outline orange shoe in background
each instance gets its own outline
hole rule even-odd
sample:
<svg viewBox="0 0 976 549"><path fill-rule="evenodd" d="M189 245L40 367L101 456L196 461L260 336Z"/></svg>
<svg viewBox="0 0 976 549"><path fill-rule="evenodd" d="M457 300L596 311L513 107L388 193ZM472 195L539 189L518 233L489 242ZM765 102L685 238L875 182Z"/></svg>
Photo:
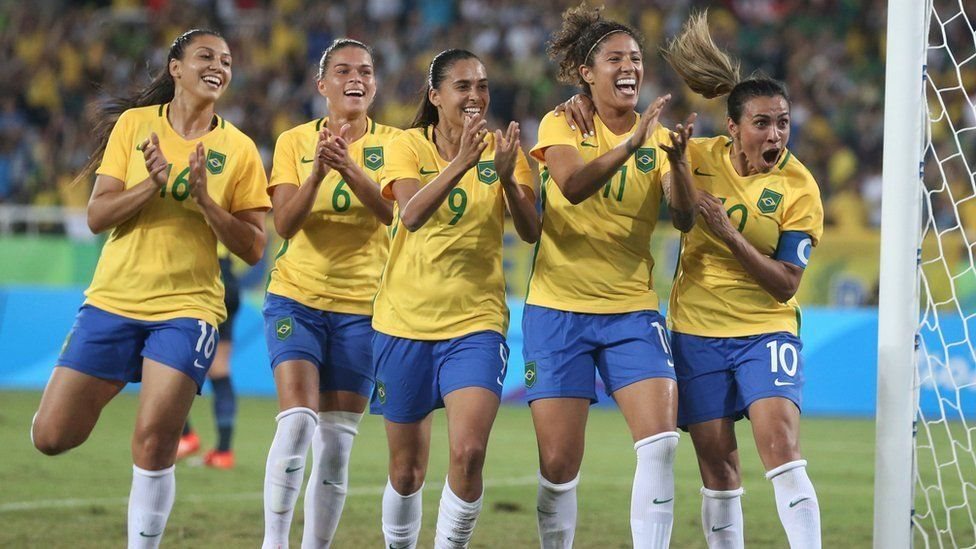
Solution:
<svg viewBox="0 0 976 549"><path fill-rule="evenodd" d="M204 464L209 467L220 469L232 469L235 464L235 458L233 450L221 451L214 449L206 453L204 457Z"/></svg>
<svg viewBox="0 0 976 549"><path fill-rule="evenodd" d="M191 431L189 434L180 436L176 458L178 461L198 452L200 448L200 441L199 437L195 431Z"/></svg>

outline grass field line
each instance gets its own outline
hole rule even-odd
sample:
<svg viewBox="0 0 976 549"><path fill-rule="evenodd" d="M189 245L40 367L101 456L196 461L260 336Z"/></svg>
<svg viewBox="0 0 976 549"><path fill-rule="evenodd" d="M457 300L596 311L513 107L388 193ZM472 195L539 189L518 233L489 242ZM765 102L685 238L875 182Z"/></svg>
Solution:
<svg viewBox="0 0 976 549"><path fill-rule="evenodd" d="M0 513L62 508L74 508L98 505L126 505L129 497L102 497L100 498L74 498L52 499L16 502L0 504ZM264 497L262 492L250 492L215 494L194 494L180 495L177 491L177 502L203 503L223 501L241 501L260 500ZM537 475L494 479L485 479L485 488L535 485L538 481ZM375 496L382 495L386 484L363 487L350 487L346 496ZM426 481L425 490L439 490L443 488L444 481Z"/></svg>

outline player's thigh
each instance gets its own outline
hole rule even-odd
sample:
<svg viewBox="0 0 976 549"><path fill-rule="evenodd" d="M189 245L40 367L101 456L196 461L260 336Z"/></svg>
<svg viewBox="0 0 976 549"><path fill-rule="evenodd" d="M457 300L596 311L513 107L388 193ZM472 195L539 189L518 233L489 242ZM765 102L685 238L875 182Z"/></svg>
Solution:
<svg viewBox="0 0 976 549"><path fill-rule="evenodd" d="M589 408L591 401L587 398L561 398L543 398L534 400L530 403L530 407L537 440L541 472L548 481L559 484L573 480L579 472L585 448L585 432Z"/></svg>
<svg viewBox="0 0 976 549"><path fill-rule="evenodd" d="M297 407L308 408L315 411L319 410L318 405L320 401L319 384L319 367L308 359L289 359L278 363L274 366L273 375L276 387L280 412Z"/></svg>
<svg viewBox="0 0 976 549"><path fill-rule="evenodd" d="M57 366L54 370L42 396L32 427L33 439L38 448L55 453L77 445L86 439L95 425L103 407L123 389L125 382L114 380L100 379L73 369Z"/></svg>
<svg viewBox="0 0 976 549"><path fill-rule="evenodd" d="M799 439L800 433L800 410L792 400L782 397L768 397L754 401L749 408L749 415L757 448L762 462L767 471L789 462L801 459Z"/></svg>
<svg viewBox="0 0 976 549"><path fill-rule="evenodd" d="M635 442L663 432L671 432L676 429L677 407L677 388L675 380L665 377L658 377L638 381L619 389L613 393L613 397L624 416Z"/></svg>
<svg viewBox="0 0 976 549"><path fill-rule="evenodd" d="M688 425L688 431L691 437L695 450L703 483L706 488L713 490L728 490L737 488L741 485L739 457L735 432L735 421L731 418L720 418L699 423Z"/></svg>
<svg viewBox="0 0 976 549"><path fill-rule="evenodd" d="M199 388L198 382L189 376L185 372L170 365L147 358L143 362L142 383L132 444L134 461L138 466L153 470L167 467L175 461L175 455L180 435L190 408Z"/></svg>
<svg viewBox="0 0 976 549"><path fill-rule="evenodd" d="M726 338L712 338L674 332L671 339L678 389L678 426L686 430L688 426L723 418L739 419L743 414L737 404L738 389L735 380L732 357L734 343Z"/></svg>
<svg viewBox="0 0 976 549"><path fill-rule="evenodd" d="M408 495L416 492L423 484L425 478L429 458L432 415L429 414L421 420L410 422L397 422L389 420L384 421L389 451L389 479L394 489L401 495Z"/></svg>
<svg viewBox="0 0 976 549"><path fill-rule="evenodd" d="M452 458L469 459L472 454L476 457L485 453L490 432L500 404L499 396L493 391L480 387L466 387L447 394L444 398L448 427L449 442Z"/></svg>
<svg viewBox="0 0 976 549"><path fill-rule="evenodd" d="M526 305L523 317L523 357L525 362L524 381L527 400L567 398L574 399L584 398L591 402L597 402L595 386L595 345L585 337L592 316L531 305Z"/></svg>
<svg viewBox="0 0 976 549"><path fill-rule="evenodd" d="M219 379L231 376L231 369L230 358L232 350L232 342L221 339L217 345L214 359L208 372L209 379Z"/></svg>
<svg viewBox="0 0 976 549"><path fill-rule="evenodd" d="M432 411L443 406L439 391L435 360L432 352L436 342L407 339L377 332L373 340L373 358L376 375L376 388L371 405L371 412L381 413L388 422L400 424L410 424L418 422L429 416Z"/></svg>
<svg viewBox="0 0 976 549"><path fill-rule="evenodd" d="M372 353L372 343L375 333L371 326L371 317L364 315L357 315L341 313L326 313L329 330L325 359L320 371L320 411L337 411L362 412L367 404L372 393L375 375Z"/></svg>

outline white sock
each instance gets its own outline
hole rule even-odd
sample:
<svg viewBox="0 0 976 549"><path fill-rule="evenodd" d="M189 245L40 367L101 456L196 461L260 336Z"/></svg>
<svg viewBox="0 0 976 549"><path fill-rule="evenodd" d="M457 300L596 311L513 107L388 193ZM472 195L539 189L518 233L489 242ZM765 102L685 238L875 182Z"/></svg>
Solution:
<svg viewBox="0 0 976 549"><path fill-rule="evenodd" d="M674 483L673 464L679 437L678 432L663 432L636 442L634 446L637 454L637 462L631 500L631 520L632 536L635 549L650 549L665 548L669 546L673 521L674 499Z"/></svg>
<svg viewBox="0 0 976 549"><path fill-rule="evenodd" d="M276 418L277 428L267 459L264 486L264 503L265 531L263 549L288 548L290 527L294 509L304 477L304 468L308 449L319 417L313 410L302 407L296 407L280 412Z"/></svg>
<svg viewBox="0 0 976 549"><path fill-rule="evenodd" d="M700 492L703 496L701 513L703 530L709 549L744 549L744 525L741 502L741 496L745 491L741 488L723 491L711 490L703 487Z"/></svg>
<svg viewBox="0 0 976 549"><path fill-rule="evenodd" d="M412 549L416 548L421 527L422 511L422 496L423 486L414 493L406 496L398 494L388 480L383 496L382 505L382 527L387 547L395 549Z"/></svg>
<svg viewBox="0 0 976 549"><path fill-rule="evenodd" d="M362 417L361 413L334 411L318 413L319 423L312 441L313 462L311 475L306 488L304 504L304 528L302 542L302 549L326 549L330 547L341 516L347 492L348 480L348 463L354 439L358 432L358 426Z"/></svg>
<svg viewBox="0 0 976 549"><path fill-rule="evenodd" d="M446 478L440 501L434 545L435 549L462 549L467 547L473 533L477 519L480 514L482 507L483 495L473 502L468 502L459 498L450 487L449 483Z"/></svg>
<svg viewBox="0 0 976 549"><path fill-rule="evenodd" d="M539 482L537 494L537 518L541 549L570 549L573 545L577 516L577 498L576 489L580 480L579 474L571 481L561 484L556 484L549 481L539 472L538 476Z"/></svg>
<svg viewBox="0 0 976 549"><path fill-rule="evenodd" d="M766 473L766 478L772 481L775 495L777 510L792 549L821 549L820 511L816 493L805 469L807 462L803 460L797 460L780 466Z"/></svg>
<svg viewBox="0 0 976 549"><path fill-rule="evenodd" d="M175 497L175 465L162 470L154 471L145 470L133 465L133 475L128 506L128 545L129 549L155 548L159 546Z"/></svg>

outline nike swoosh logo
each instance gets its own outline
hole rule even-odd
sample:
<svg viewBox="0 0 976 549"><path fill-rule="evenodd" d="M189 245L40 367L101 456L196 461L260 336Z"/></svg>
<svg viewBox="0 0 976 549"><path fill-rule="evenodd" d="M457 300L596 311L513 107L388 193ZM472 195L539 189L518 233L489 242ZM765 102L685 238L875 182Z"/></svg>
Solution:
<svg viewBox="0 0 976 549"><path fill-rule="evenodd" d="M158 537L163 533L161 532L154 534L147 534L144 532L140 531L140 536L148 538Z"/></svg>
<svg viewBox="0 0 976 549"><path fill-rule="evenodd" d="M695 175L707 177L712 177L715 175L713 174L707 173L700 171L700 169L696 167L693 172Z"/></svg>
<svg viewBox="0 0 976 549"><path fill-rule="evenodd" d="M410 545L396 546L390 543L389 548L390 549L408 549Z"/></svg>
<svg viewBox="0 0 976 549"><path fill-rule="evenodd" d="M584 147L598 148L598 146L593 144L586 141L583 141L579 144Z"/></svg>
<svg viewBox="0 0 976 549"><path fill-rule="evenodd" d="M733 526L733 524L728 524L728 525L720 527L711 526L711 530L713 532L718 532L729 528Z"/></svg>
<svg viewBox="0 0 976 549"><path fill-rule="evenodd" d="M296 468L289 467L285 469L285 473L292 473L296 471L300 470L304 467L302 466L298 466L300 467L294 467Z"/></svg>
<svg viewBox="0 0 976 549"><path fill-rule="evenodd" d="M301 158L301 163L310 163L314 162L314 158L312 159L307 159L304 157Z"/></svg>
<svg viewBox="0 0 976 549"><path fill-rule="evenodd" d="M663 504L671 501L675 498L672 498L674 497L663 500L658 500L656 497L653 501L654 504Z"/></svg>
<svg viewBox="0 0 976 549"><path fill-rule="evenodd" d="M537 508L537 512L542 515L547 516L554 516L558 513L555 512L551 512L545 511L538 507Z"/></svg>
<svg viewBox="0 0 976 549"><path fill-rule="evenodd" d="M422 167L418 172L422 175L428 175L438 173L438 170L426 170Z"/></svg>
<svg viewBox="0 0 976 549"><path fill-rule="evenodd" d="M810 497L802 497L789 503L789 508L792 508L804 501L811 499Z"/></svg>
<svg viewBox="0 0 976 549"><path fill-rule="evenodd" d="M325 479L327 480L323 480L323 485L337 486L341 486L342 482L333 482L329 480Z"/></svg>
<svg viewBox="0 0 976 549"><path fill-rule="evenodd" d="M774 385L777 386L791 386L796 384L793 382L784 382L777 378L777 379L774 380Z"/></svg>
<svg viewBox="0 0 976 549"><path fill-rule="evenodd" d="M205 369L206 369L206 366L199 364L199 363L195 358L194 361L194 365L196 368Z"/></svg>

